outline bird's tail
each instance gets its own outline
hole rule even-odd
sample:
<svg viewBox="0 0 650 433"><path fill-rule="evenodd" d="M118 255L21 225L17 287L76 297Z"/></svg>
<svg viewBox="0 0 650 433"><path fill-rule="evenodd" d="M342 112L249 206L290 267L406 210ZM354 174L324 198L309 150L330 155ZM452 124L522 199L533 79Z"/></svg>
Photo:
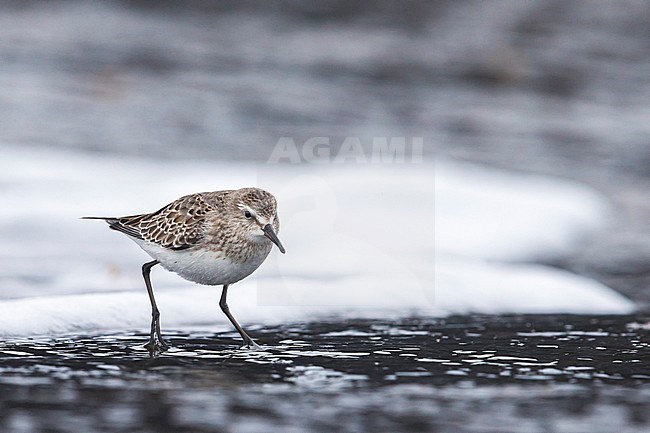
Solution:
<svg viewBox="0 0 650 433"><path fill-rule="evenodd" d="M87 216L83 216L85 217L80 217L80 219L95 220L103 220L107 222L109 224L113 224L117 222L118 222L118 218L114 217L103 217Z"/></svg>
<svg viewBox="0 0 650 433"><path fill-rule="evenodd" d="M130 218L130 217L117 218L119 217L89 217L81 217L81 219L102 220L106 222L109 226L109 228L123 233L135 238L141 239L143 238L138 228L131 225L126 221L124 220ZM141 217L145 215L135 216L136 217Z"/></svg>

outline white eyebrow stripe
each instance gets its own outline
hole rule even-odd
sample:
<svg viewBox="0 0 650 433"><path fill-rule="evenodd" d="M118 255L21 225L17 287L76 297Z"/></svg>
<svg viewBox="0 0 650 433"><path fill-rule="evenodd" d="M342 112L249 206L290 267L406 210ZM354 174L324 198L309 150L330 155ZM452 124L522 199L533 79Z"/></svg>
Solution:
<svg viewBox="0 0 650 433"><path fill-rule="evenodd" d="M244 204L238 204L238 206L241 210L250 212L253 218L259 223L265 224L264 223L264 219L260 217L258 213L255 210Z"/></svg>
<svg viewBox="0 0 650 433"><path fill-rule="evenodd" d="M240 203L241 204L237 204L237 207L241 210L248 211L255 215L256 213L253 209L248 206L244 204Z"/></svg>

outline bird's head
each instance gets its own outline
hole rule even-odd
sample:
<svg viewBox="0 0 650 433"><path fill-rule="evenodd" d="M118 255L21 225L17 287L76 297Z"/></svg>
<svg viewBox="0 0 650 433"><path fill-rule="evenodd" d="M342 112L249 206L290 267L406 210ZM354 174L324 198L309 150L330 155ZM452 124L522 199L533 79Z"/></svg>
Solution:
<svg viewBox="0 0 650 433"><path fill-rule="evenodd" d="M252 239L262 240L265 236L276 245L282 253L286 252L277 235L279 232L279 219L277 215L277 203L275 197L268 192L257 188L245 188L235 191L234 195L235 215L238 224L244 228L250 235Z"/></svg>

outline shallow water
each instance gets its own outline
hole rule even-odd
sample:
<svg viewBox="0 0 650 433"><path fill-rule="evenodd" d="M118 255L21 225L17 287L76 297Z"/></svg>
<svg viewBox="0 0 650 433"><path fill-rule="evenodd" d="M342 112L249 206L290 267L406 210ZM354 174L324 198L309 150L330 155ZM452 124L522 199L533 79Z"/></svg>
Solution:
<svg viewBox="0 0 650 433"><path fill-rule="evenodd" d="M262 346L262 351L240 350L236 333L215 334L198 329L164 333L173 348L159 357L150 358L143 346L147 336L136 332L6 340L0 344L0 428L12 431L183 431L332 431L344 426L346 431L526 431L646 431L650 426L650 386L648 316L457 316L444 319L409 318L392 323L373 320L323 322L250 329Z"/></svg>

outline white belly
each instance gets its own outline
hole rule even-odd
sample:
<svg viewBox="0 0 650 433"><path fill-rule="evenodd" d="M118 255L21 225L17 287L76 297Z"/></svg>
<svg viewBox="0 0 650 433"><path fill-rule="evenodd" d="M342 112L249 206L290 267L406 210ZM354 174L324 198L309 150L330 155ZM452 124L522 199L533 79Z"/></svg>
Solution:
<svg viewBox="0 0 650 433"><path fill-rule="evenodd" d="M176 273L187 280L206 285L220 285L231 284L241 280L248 276L258 268L269 253L253 257L245 262L240 263L230 260L221 252L204 249L170 250L148 242L137 239L133 239L139 246L166 269Z"/></svg>

